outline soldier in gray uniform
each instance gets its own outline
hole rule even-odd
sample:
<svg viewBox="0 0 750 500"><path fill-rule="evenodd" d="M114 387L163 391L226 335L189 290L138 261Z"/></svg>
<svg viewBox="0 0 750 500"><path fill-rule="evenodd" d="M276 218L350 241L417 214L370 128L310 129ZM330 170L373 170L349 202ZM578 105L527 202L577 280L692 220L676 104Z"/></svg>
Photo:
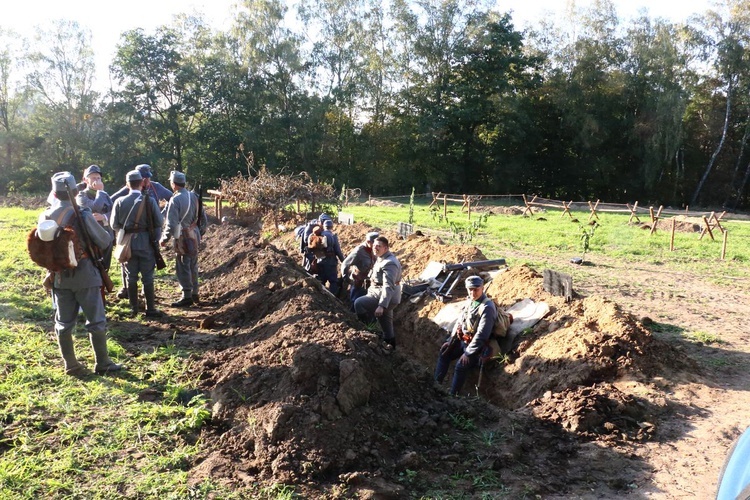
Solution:
<svg viewBox="0 0 750 500"><path fill-rule="evenodd" d="M82 375L86 373L86 369L76 358L72 336L77 320L81 308L86 318L86 326L95 357L95 372L100 373L122 370L123 366L112 361L108 355L106 331L106 319L103 298L101 293L102 277L88 255L85 251L78 260L77 268L54 273L52 281L52 294L56 305L55 320L55 330L66 373L73 375ZM111 243L111 236L94 218L89 209L80 209L81 221L76 216L67 189L75 196L77 188L73 175L68 172L58 172L52 178L52 189L55 200L51 207L42 214L39 219L60 220L61 227L71 225L80 236L84 223L92 243L104 251Z"/></svg>
<svg viewBox="0 0 750 500"><path fill-rule="evenodd" d="M493 301L486 301L486 296L483 289L484 283L480 276L470 276L465 281L468 297L466 302L448 340L441 346L434 374L434 378L438 384L442 384L452 361L458 359L455 368L450 391L450 395L457 395L461 389L470 370L481 365L481 359L491 335L498 312Z"/></svg>
<svg viewBox="0 0 750 500"><path fill-rule="evenodd" d="M80 207L90 209L94 217L110 235L114 240L114 234L109 223L113 203L108 194L104 189L104 185L102 181L101 168L97 165L91 165L85 169L83 176L83 181L79 186L79 192L76 197L76 201ZM113 247L111 244L103 254L103 264L106 269L110 268Z"/></svg>
<svg viewBox="0 0 750 500"><path fill-rule="evenodd" d="M149 164L139 164L134 169L140 172L143 178L143 182L141 187L141 191L156 199L158 203L169 200L173 193L158 182L152 182L153 173ZM116 297L123 299L129 299L129 294L127 288L127 277L125 265L121 265L121 269L122 287ZM128 195L130 191L129 186L126 185L111 195L111 201L114 203L117 199ZM162 209L162 216L166 213Z"/></svg>
<svg viewBox="0 0 750 500"><path fill-rule="evenodd" d="M204 210L199 217L199 201L196 194L186 189L186 178L184 173L177 171L172 171L170 175L170 182L174 195L167 204L166 221L161 241L161 246L166 246L170 239L174 239L174 247L176 255L176 273L182 292L181 299L170 304L174 307L188 307L199 301L198 264L198 252L201 236L205 231L207 224L207 218Z"/></svg>
<svg viewBox="0 0 750 500"><path fill-rule="evenodd" d="M360 297L365 296L367 291L366 284L366 278L376 259L376 257L373 252L373 246L375 239L379 236L379 232L368 232L364 242L351 251L341 264L342 274L344 283L351 282L350 294L351 310L354 311L354 302Z"/></svg>
<svg viewBox="0 0 750 500"><path fill-rule="evenodd" d="M361 321L367 323L373 315L377 318L383 332L383 340L395 348L396 344L395 333L393 327L393 309L401 302L402 288L401 284L402 270L401 265L395 255L390 252L388 239L383 236L378 236L375 240L373 246L373 253L378 257L370 272L371 283L366 295L356 299L354 306L356 314Z"/></svg>
<svg viewBox="0 0 750 500"><path fill-rule="evenodd" d="M113 207L111 224L115 231L122 229L127 233L133 233L131 242L132 254L125 266L128 296L133 314L138 314L138 277L140 273L146 301L146 307L145 316L157 318L164 315L155 307L154 273L156 265L154 249L149 238L149 215L151 219L151 224L157 234L157 239L163 223L163 219L156 200L150 196L143 196L141 190L143 178L139 170L132 170L126 174L126 181L130 191L127 196L118 198L115 202Z"/></svg>

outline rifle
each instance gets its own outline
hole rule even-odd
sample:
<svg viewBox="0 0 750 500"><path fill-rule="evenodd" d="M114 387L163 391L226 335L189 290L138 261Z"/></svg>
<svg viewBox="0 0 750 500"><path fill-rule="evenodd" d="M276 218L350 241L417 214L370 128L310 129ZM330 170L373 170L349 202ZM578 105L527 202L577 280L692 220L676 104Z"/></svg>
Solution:
<svg viewBox="0 0 750 500"><path fill-rule="evenodd" d="M203 233L204 235L204 231L201 227L203 212L204 208L203 207L202 192L203 194L202 184L199 183L198 188L197 196L198 200L197 217L197 226L202 237Z"/></svg>
<svg viewBox="0 0 750 500"><path fill-rule="evenodd" d="M106 293L112 292L114 285L108 274L107 270L104 266L102 253L100 248L93 244L92 240L75 198L72 194L71 187L66 185L66 189L76 217L78 219L81 230L81 237L85 249L88 253L94 265L101 275L102 282L101 293L103 301L106 302L105 297Z"/></svg>
<svg viewBox="0 0 750 500"><path fill-rule="evenodd" d="M143 192L143 203L145 204L149 242L154 252L156 264L156 268L160 270L166 267L166 263L161 253L159 243L157 240L153 220L153 214L148 193L145 189Z"/></svg>

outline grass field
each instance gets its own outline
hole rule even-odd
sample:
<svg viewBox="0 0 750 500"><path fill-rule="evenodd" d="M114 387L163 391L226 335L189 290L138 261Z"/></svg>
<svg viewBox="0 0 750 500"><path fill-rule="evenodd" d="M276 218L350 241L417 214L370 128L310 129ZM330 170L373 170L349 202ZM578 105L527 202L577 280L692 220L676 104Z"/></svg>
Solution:
<svg viewBox="0 0 750 500"><path fill-rule="evenodd" d="M54 335L51 303L41 287L44 272L27 258L25 239L39 211L0 207L0 371L0 499L75 498L293 498L293 489L283 485L243 492L228 491L210 482L188 486L187 471L200 449L199 430L211 415L202 396L188 398L197 381L190 379L189 354L170 344L140 355L128 372L116 376L74 378L64 375ZM628 215L600 214L600 225L590 236L586 260L596 265L607 259L658 264L667 269L702 274L716 281L750 277L750 223L726 221L729 236L726 260L720 260L721 241L698 240L698 234L677 233L674 252L669 251L669 233L660 230L654 233L627 224ZM590 231L588 212L572 214L584 224L574 223L556 211L532 217L492 215L474 229L456 205L444 221L421 203L414 206L413 219L415 227L453 241L466 240L480 248L488 258L506 258L510 264L567 263L571 257L582 255L582 231ZM409 204L399 207L346 207L357 219L384 228L394 228L397 222L409 222ZM108 305L110 356L119 361L127 356L121 341L129 336L127 311L117 304ZM89 367L93 365L93 354L82 324L74 334L78 357ZM157 283L170 287L171 267L160 272ZM586 273L586 266L579 266L577 272ZM156 398L142 397L154 393Z"/></svg>
<svg viewBox="0 0 750 500"><path fill-rule="evenodd" d="M589 233L589 247L584 260L596 263L597 259L615 259L627 262L645 262L661 265L668 269L715 275L715 279L750 276L750 223L743 221L726 221L721 224L728 232L725 258L721 261L722 235L718 230L714 231L715 241L706 236L700 241L698 233L675 232L674 251L670 251L670 231L659 229L653 234L637 225L628 223L629 215L618 213L599 213L596 230L589 225L589 212L572 212L572 217L562 215L562 210L551 210L526 217L511 215L490 214L480 223L480 215L473 212L471 222L458 204L449 205L448 221L441 217L442 210L428 210L428 202L415 200L412 215L414 227L452 242L464 241L477 246L490 258L505 258L511 263L548 264L552 261L564 263L583 254L583 231ZM409 222L409 204L402 199L400 207L354 205L341 210L353 214L356 221L365 222L375 226L393 228L397 222ZM472 236L472 225L480 225Z"/></svg>
<svg viewBox="0 0 750 500"><path fill-rule="evenodd" d="M209 483L188 487L186 471L200 445L197 432L210 415L202 396L186 401L184 396L195 385L188 375L188 354L169 345L139 357L137 365L121 375L102 377L92 375L79 379L64 375L53 329L51 302L40 285L45 272L30 261L26 253L25 235L35 224L39 212L14 208L0 208L0 317L0 364L2 372L0 379L0 499L84 498L205 498L210 492L221 494L221 498L241 498ZM93 367L93 354L84 326L79 323L74 337L78 357L89 367ZM109 326L111 356L117 360L125 357L118 339L128 335L125 327L113 321ZM108 318L124 317L122 306L108 305ZM142 394L158 394L155 400L143 398Z"/></svg>

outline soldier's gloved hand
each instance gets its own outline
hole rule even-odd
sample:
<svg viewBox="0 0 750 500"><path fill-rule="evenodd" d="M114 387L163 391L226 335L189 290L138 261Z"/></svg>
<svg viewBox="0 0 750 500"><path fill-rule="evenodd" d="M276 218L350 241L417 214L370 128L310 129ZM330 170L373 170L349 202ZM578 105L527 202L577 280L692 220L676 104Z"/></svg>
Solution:
<svg viewBox="0 0 750 500"><path fill-rule="evenodd" d="M471 361L469 357L465 354L464 354L459 358L458 362L461 366L465 366L469 365Z"/></svg>
<svg viewBox="0 0 750 500"><path fill-rule="evenodd" d="M444 342L440 348L439 352L441 356L446 354L446 353L450 347L450 342L448 341L446 342Z"/></svg>

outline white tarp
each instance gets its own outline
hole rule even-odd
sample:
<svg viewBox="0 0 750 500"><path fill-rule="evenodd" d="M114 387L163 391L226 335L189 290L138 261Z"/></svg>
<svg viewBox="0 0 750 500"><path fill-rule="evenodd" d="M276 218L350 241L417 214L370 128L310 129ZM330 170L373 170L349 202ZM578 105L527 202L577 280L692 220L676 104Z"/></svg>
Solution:
<svg viewBox="0 0 750 500"><path fill-rule="evenodd" d="M514 320L509 329L508 336L500 342L502 351L507 352L512 346L518 335L527 328L531 328L549 312L549 305L545 302L534 302L531 298L526 298L516 303L506 310L513 315ZM461 313L466 301L462 301L450 303L441 309L433 320L437 324L446 331L451 332Z"/></svg>

